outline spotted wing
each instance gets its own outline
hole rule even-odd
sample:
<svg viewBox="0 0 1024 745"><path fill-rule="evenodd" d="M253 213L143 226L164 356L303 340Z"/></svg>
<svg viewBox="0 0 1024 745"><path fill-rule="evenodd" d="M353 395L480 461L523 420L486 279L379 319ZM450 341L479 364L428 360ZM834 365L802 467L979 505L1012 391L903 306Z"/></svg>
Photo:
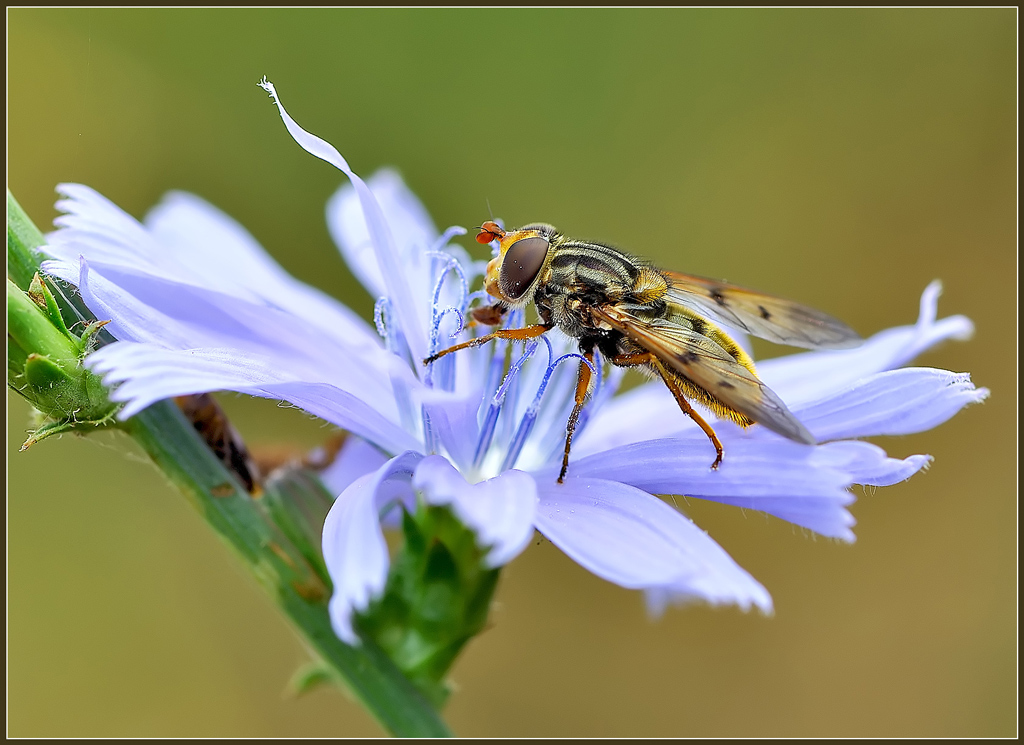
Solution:
<svg viewBox="0 0 1024 745"><path fill-rule="evenodd" d="M715 280L669 271L661 271L670 283L666 300L670 303L678 304L710 319L776 343L807 348L841 349L859 345L862 340L856 332L841 321L813 308L791 301Z"/></svg>
<svg viewBox="0 0 1024 745"><path fill-rule="evenodd" d="M724 404L752 420L789 439L806 444L816 444L815 438L788 409L779 397L750 371L713 340L681 325L662 319L651 321L636 317L627 310L616 306L606 306L591 310L597 320L605 322L625 335L629 340L658 357L668 368L702 388Z"/></svg>

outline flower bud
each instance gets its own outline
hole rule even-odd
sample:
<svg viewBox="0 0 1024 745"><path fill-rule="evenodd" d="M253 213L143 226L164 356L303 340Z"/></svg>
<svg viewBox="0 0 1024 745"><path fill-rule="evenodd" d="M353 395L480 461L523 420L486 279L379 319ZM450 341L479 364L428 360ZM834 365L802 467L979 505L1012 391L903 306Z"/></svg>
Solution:
<svg viewBox="0 0 1024 745"><path fill-rule="evenodd" d="M22 450L50 435L68 431L90 431L113 424L118 405L111 402L100 379L82 366L82 360L94 345L94 335L107 322L93 322L88 324L80 337L68 330L52 293L37 273L27 292L23 292L9 278L7 284L8 308L8 364L9 386L23 396L39 413L40 425L22 445Z"/></svg>

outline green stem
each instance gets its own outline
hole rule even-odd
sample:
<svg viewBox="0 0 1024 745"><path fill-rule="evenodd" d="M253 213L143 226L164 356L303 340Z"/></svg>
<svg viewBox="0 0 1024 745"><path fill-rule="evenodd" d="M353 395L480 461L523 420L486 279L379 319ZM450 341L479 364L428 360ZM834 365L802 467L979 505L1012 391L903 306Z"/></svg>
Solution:
<svg viewBox="0 0 1024 745"><path fill-rule="evenodd" d="M32 279L39 268L39 263L34 251L45 244L45 238L24 212L8 189L7 195L8 259L8 275L21 290L28 290Z"/></svg>
<svg viewBox="0 0 1024 745"><path fill-rule="evenodd" d="M165 401L155 404L123 424L125 429L179 489L218 535L233 549L315 652L328 664L338 681L344 682L386 730L398 736L438 737L452 735L437 712L380 648L367 641L357 648L343 644L332 631L327 605L329 590L318 567L274 523L261 500L252 498L210 450L175 404ZM8 272L14 283L26 290L39 266L33 250L44 242L41 235L8 191ZM69 300L77 314L92 318L78 297Z"/></svg>

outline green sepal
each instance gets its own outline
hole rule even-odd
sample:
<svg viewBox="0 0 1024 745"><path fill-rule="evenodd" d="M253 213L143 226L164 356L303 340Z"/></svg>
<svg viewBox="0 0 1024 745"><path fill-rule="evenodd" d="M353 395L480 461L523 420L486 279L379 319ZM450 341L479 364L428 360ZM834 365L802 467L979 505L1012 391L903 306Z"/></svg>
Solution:
<svg viewBox="0 0 1024 745"><path fill-rule="evenodd" d="M51 389L68 381L68 376L63 368L47 356L35 353L31 353L26 356L23 375L27 383L34 388L42 391Z"/></svg>
<svg viewBox="0 0 1024 745"><path fill-rule="evenodd" d="M364 637L373 639L424 694L439 707L451 692L444 679L452 664L466 643L484 629L500 570L486 567L484 560L488 548L478 546L474 534L460 522L447 507L430 506L420 503L413 514L403 508L402 525L405 544L393 561L384 594L356 619L356 627Z"/></svg>
<svg viewBox="0 0 1024 745"><path fill-rule="evenodd" d="M33 277L26 294L42 311L53 326L66 337L75 342L81 352L80 340L69 331L66 325L52 293L37 271Z"/></svg>

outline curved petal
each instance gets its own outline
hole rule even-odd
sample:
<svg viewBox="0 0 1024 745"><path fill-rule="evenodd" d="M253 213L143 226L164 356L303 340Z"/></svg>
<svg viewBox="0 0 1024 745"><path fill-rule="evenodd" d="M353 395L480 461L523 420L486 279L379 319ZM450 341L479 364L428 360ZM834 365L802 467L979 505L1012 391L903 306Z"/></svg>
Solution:
<svg viewBox="0 0 1024 745"><path fill-rule="evenodd" d="M868 448L875 448L882 457L869 457L850 465L850 471L857 484L868 486L889 486L904 481L930 465L932 457L928 455L912 455L902 460L884 457L886 453L882 449L867 443L857 443Z"/></svg>
<svg viewBox="0 0 1024 745"><path fill-rule="evenodd" d="M463 249L447 243L451 238L465 233L465 229L453 227L441 237L425 208L396 171L385 168L373 174L367 181L367 185L380 206L390 228L405 271L416 310L426 327L432 323L431 310L434 305L435 284L443 268L443 257L448 256L458 262L464 274L472 263ZM328 199L326 217L330 232L352 272L357 276L374 299L389 294L366 223L356 189L350 184L344 184ZM443 284L437 305L442 308L453 304L461 308L466 290L454 279Z"/></svg>
<svg viewBox="0 0 1024 745"><path fill-rule="evenodd" d="M359 198L368 232L374 246L388 296L396 311L399 323L414 359L421 359L427 356L426 350L427 328L414 302L402 261L391 230L384 214L366 183L352 171L347 162L332 145L303 129L288 115L273 85L264 79L260 84L270 95L276 105L289 133L298 144L309 153L333 165L348 176Z"/></svg>
<svg viewBox="0 0 1024 745"><path fill-rule="evenodd" d="M551 541L584 567L603 578L628 588L689 588L693 595L712 603L735 603L745 609L753 605L769 610L772 603L765 589L732 560L725 551L687 518L657 498L624 484L598 479L573 478L560 485L550 480L539 480L537 486L540 502L536 527Z"/></svg>
<svg viewBox="0 0 1024 745"><path fill-rule="evenodd" d="M412 192L408 190L398 173L389 169L382 169L373 174L367 181L367 185L377 201L392 231L401 259L414 264L408 266L410 283L415 285L420 278L424 255L438 237L438 232L426 210ZM329 230L350 269L360 280L373 298L388 294L355 187L346 183L332 195L327 204L326 217ZM429 296L425 294L426 287L418 287L419 300L424 311L429 307Z"/></svg>
<svg viewBox="0 0 1024 745"><path fill-rule="evenodd" d="M335 587L328 607L334 631L347 644L359 644L352 622L352 613L366 610L373 599L382 593L386 584L389 561L387 548L380 524L379 511L381 506L395 499L403 500L412 499L411 479L416 465L423 456L417 453L407 452L389 461L375 471L358 478L334 502L325 520L322 545L325 564Z"/></svg>
<svg viewBox="0 0 1024 745"><path fill-rule="evenodd" d="M417 467L413 481L414 486L432 505L449 505L461 522L475 533L479 545L491 547L484 562L491 568L503 565L519 554L528 544L533 535L533 525L537 507L536 485L532 477L520 471L507 471L492 479L476 484L468 484L461 475L444 457L428 455Z"/></svg>

